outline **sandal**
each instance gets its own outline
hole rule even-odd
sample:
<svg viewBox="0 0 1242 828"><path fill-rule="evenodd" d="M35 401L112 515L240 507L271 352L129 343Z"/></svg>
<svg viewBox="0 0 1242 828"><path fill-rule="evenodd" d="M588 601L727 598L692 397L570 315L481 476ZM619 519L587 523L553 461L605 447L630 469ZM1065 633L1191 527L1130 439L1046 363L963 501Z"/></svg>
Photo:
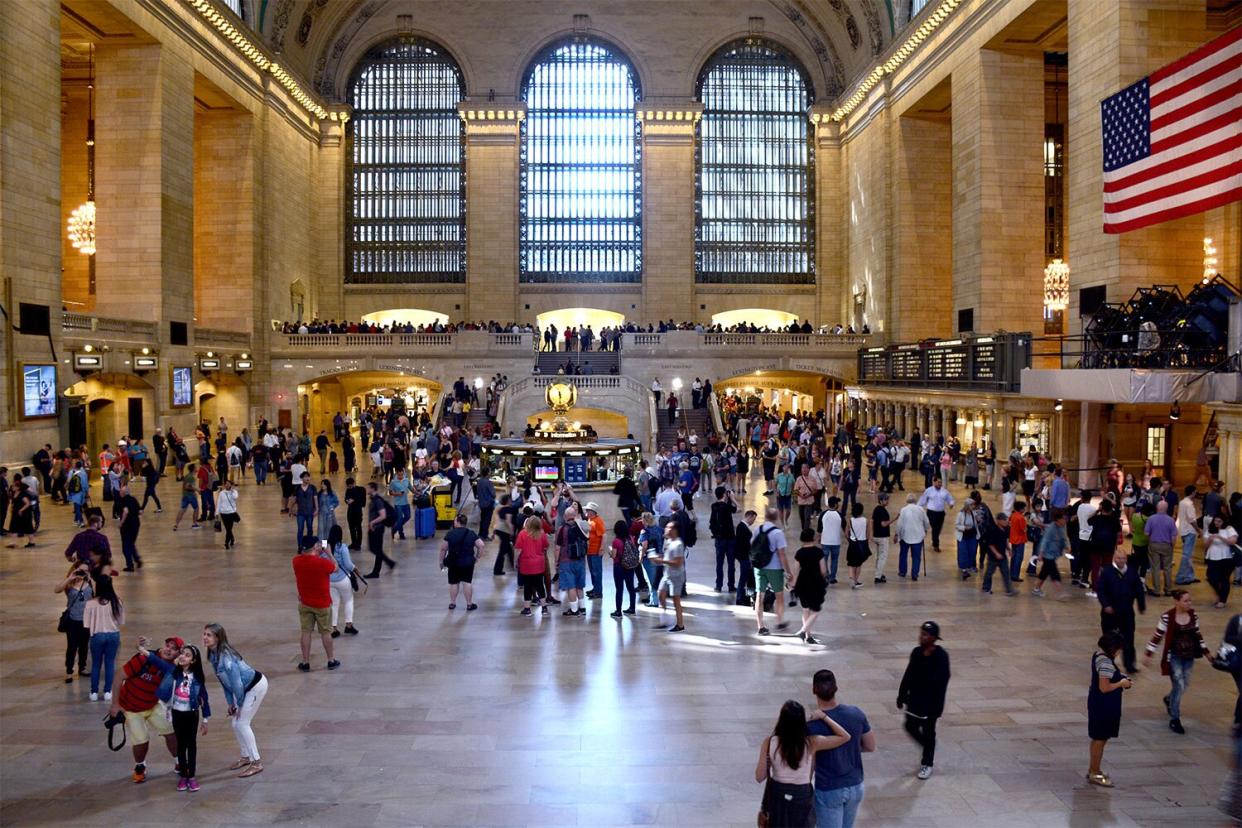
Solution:
<svg viewBox="0 0 1242 828"><path fill-rule="evenodd" d="M1114 785L1109 777L1101 772L1102 773L1089 773L1086 777L1087 781L1091 784L1103 787L1114 787Z"/></svg>
<svg viewBox="0 0 1242 828"><path fill-rule="evenodd" d="M246 767L251 764L251 760L247 757L241 757L228 767L229 770L238 770Z"/></svg>
<svg viewBox="0 0 1242 828"><path fill-rule="evenodd" d="M261 762L256 761L251 763L243 772L238 775L238 778L247 778L262 772L263 768Z"/></svg>

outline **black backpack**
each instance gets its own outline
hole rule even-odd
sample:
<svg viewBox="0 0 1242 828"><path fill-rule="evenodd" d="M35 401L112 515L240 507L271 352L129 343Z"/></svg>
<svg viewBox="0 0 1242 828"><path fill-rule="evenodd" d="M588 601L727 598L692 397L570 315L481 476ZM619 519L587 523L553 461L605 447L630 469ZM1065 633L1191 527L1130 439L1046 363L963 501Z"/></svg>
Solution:
<svg viewBox="0 0 1242 828"><path fill-rule="evenodd" d="M638 568L641 563L641 553L638 546L635 542L632 537L625 539L620 561L621 565L624 570L634 570Z"/></svg>
<svg viewBox="0 0 1242 828"><path fill-rule="evenodd" d="M385 513L384 526L390 528L396 525L396 517L395 508L390 502L380 496L379 498Z"/></svg>
<svg viewBox="0 0 1242 828"><path fill-rule="evenodd" d="M566 539L566 549L567 557L571 560L581 560L586 557L587 549L587 538L574 523L568 523L565 525Z"/></svg>
<svg viewBox="0 0 1242 828"><path fill-rule="evenodd" d="M751 542L749 557L752 567L758 569L764 569L771 561L774 554L768 536L775 527L765 529L761 528L757 531Z"/></svg>

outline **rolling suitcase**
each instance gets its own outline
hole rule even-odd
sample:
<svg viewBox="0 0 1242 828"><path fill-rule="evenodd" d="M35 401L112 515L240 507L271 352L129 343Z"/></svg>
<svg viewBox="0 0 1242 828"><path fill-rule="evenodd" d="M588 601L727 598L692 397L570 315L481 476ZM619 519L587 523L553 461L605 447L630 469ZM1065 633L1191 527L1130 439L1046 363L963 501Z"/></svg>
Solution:
<svg viewBox="0 0 1242 828"><path fill-rule="evenodd" d="M436 530L436 511L434 507L424 507L415 509L415 536L419 539L425 539L434 537Z"/></svg>

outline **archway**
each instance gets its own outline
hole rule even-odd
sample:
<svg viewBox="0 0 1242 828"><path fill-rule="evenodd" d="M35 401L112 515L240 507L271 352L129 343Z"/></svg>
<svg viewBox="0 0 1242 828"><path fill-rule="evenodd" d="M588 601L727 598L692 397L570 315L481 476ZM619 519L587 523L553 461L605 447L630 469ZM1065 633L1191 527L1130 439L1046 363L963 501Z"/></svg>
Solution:
<svg viewBox="0 0 1242 828"><path fill-rule="evenodd" d="M65 393L71 404L85 407L86 443L91 456L97 456L105 442L114 446L123 435L133 439L140 437L149 439L155 427L155 388L137 375L105 373L84 378L68 388Z"/></svg>
<svg viewBox="0 0 1242 828"><path fill-rule="evenodd" d="M362 321L372 324L383 326L398 324L404 325L408 324L417 328L436 324L445 325L449 322L449 315L429 310L412 308L394 308L371 312L362 316Z"/></svg>
<svg viewBox="0 0 1242 828"><path fill-rule="evenodd" d="M791 370L782 371L756 370L721 380L713 385L719 397L722 416L728 421L730 412L797 414L823 412L828 428L832 429L842 420L844 413L844 385L839 379L820 373Z"/></svg>
<svg viewBox="0 0 1242 828"><path fill-rule="evenodd" d="M197 382L195 386L195 396L199 421L211 424L213 436L220 417L224 417L226 422L230 427L230 434L236 436L251 420L249 413L249 387L242 378L235 374L227 373L216 373Z"/></svg>
<svg viewBox="0 0 1242 828"><path fill-rule="evenodd" d="M414 416L425 409L434 419L434 407L442 391L442 386L439 382L419 376L391 371L351 371L325 375L298 384L298 396L303 404L299 415L307 431L313 435L322 430L334 436L333 422L337 412L347 418L352 426L357 425L364 411L373 408L386 412L396 403L402 405Z"/></svg>
<svg viewBox="0 0 1242 828"><path fill-rule="evenodd" d="M773 309L757 308L744 308L712 314L712 325L719 325L727 329L740 324L753 325L759 328L767 328L771 330L787 328L792 323L798 320L797 314Z"/></svg>
<svg viewBox="0 0 1242 828"><path fill-rule="evenodd" d="M553 324L561 333L568 328L589 326L596 332L605 327L614 327L625 324L625 316L619 312L601 309L576 307L554 310L541 313L536 317L537 326L542 330Z"/></svg>

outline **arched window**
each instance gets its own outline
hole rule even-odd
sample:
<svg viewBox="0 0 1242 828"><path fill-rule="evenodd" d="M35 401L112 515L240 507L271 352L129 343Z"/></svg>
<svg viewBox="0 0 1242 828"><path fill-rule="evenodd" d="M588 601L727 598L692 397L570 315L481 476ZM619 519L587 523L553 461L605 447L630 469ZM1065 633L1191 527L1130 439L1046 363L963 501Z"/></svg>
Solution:
<svg viewBox="0 0 1242 828"><path fill-rule="evenodd" d="M249 22L244 13L244 4L243 0L223 0L224 7L225 6L240 18Z"/></svg>
<svg viewBox="0 0 1242 828"><path fill-rule="evenodd" d="M350 171L348 177L349 228L346 243L346 283L385 284L464 282L466 270L464 127L456 108L465 91L460 68L441 46L418 38L402 37L371 49L360 62L348 91L353 114L348 126L350 141Z"/></svg>
<svg viewBox="0 0 1242 828"><path fill-rule="evenodd" d="M592 39L579 38L547 48L528 70L521 91L528 110L522 126L520 193L520 281L535 283L568 282L639 282L641 278L640 167L639 127L635 115L635 103L641 96L636 76L627 61L609 45Z"/></svg>
<svg viewBox="0 0 1242 828"><path fill-rule="evenodd" d="M779 46L752 38L724 46L709 59L700 75L697 92L704 107L696 141L696 228L695 251L696 282L710 283L814 284L814 191L813 156L807 110L814 97L807 76L795 58Z"/></svg>

